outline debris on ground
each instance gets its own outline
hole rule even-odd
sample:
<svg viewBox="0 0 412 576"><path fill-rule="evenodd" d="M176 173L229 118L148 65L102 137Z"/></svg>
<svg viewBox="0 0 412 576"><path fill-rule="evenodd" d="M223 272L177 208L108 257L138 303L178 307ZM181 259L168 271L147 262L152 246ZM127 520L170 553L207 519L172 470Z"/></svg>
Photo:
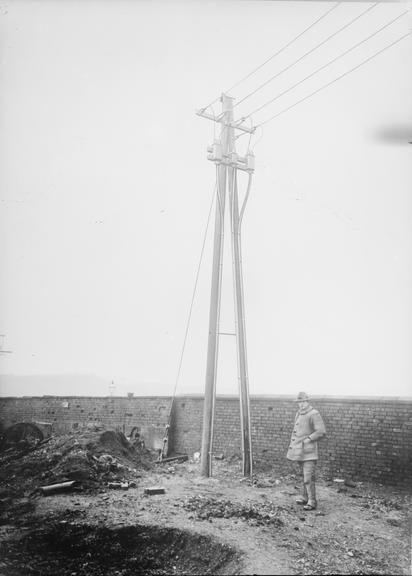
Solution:
<svg viewBox="0 0 412 576"><path fill-rule="evenodd" d="M9 443L7 449L0 453L0 490L11 486L14 496L37 490L41 487L70 482L76 482L84 488L92 488L112 482L125 482L136 476L136 470L141 468L146 469L150 468L152 455L148 450L138 451L129 443L124 434L118 431L86 428L75 432L38 441L35 446L31 445L22 449L19 440L14 447Z"/></svg>
<svg viewBox="0 0 412 576"><path fill-rule="evenodd" d="M195 512L199 520L209 520L212 518L237 518L245 521L254 526L270 525L278 527L283 526L283 521L281 517L281 513L284 508L275 505L271 503L256 504L238 503L230 500L209 498L200 495L189 498L184 504L184 508L189 511Z"/></svg>
<svg viewBox="0 0 412 576"><path fill-rule="evenodd" d="M404 524L404 520L403 517L398 514L390 513L386 518L386 520L390 525L400 527Z"/></svg>
<svg viewBox="0 0 412 576"><path fill-rule="evenodd" d="M79 483L76 481L67 481L69 482L65 482L46 486L41 486L39 490L45 495L54 494L54 493L63 492L67 491L75 487Z"/></svg>
<svg viewBox="0 0 412 576"><path fill-rule="evenodd" d="M353 488L357 487L358 484L352 480L350 479L345 479L344 483L345 485L345 486Z"/></svg>
<svg viewBox="0 0 412 576"><path fill-rule="evenodd" d="M188 460L188 455L186 454L178 454L180 455L176 455L162 458L161 459L156 461L157 464L163 464L173 462L178 462L182 463Z"/></svg>
<svg viewBox="0 0 412 576"><path fill-rule="evenodd" d="M130 486L129 482L109 482L107 485L109 489L115 489L124 490L128 490Z"/></svg>
<svg viewBox="0 0 412 576"><path fill-rule="evenodd" d="M165 494L165 492L166 492L164 488L159 486L152 486L154 487L149 487L144 490L144 492L146 495L150 495Z"/></svg>

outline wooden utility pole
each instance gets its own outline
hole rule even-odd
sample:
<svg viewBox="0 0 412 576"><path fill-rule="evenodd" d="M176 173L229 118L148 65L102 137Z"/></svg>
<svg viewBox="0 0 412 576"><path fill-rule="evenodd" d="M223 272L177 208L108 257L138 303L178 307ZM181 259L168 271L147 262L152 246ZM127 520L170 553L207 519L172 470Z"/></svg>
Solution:
<svg viewBox="0 0 412 576"><path fill-rule="evenodd" d="M241 223L243 212L239 213L239 204L237 182L236 168L231 168L231 192L230 196L231 212L232 244L232 253L233 273L236 333L237 343L237 357L240 403L242 446L242 452L243 472L244 476L250 476L252 473L252 455L250 421L250 412L246 338L243 286L241 251Z"/></svg>
<svg viewBox="0 0 412 576"><path fill-rule="evenodd" d="M221 98L223 112L217 117L208 114L204 108L197 114L221 124L221 136L208 150L208 159L213 161L217 168L217 196L215 222L213 263L210 309L203 424L201 455L201 474L207 477L211 475L214 413L216 389L219 334L219 326L223 257L225 204L227 187L229 192L232 241L232 251L234 291L238 370L242 438L243 472L245 476L252 474L252 460L249 399L244 311L240 235L242 218L250 187L252 173L254 169L254 157L249 151L245 158L238 157L235 150L235 130L253 133L255 128L249 128L233 120L233 99L223 94ZM249 173L249 181L247 190L240 213L237 184L237 173L239 169Z"/></svg>
<svg viewBox="0 0 412 576"><path fill-rule="evenodd" d="M219 163L217 167L217 197L215 219L214 245L209 323L208 345L206 373L201 458L201 474L207 477L211 475L211 455L213 436L213 425L217 369L219 336L218 331L220 311L223 257L224 231L224 220L226 191L227 169L226 165ZM214 143L214 146L220 146L219 154L223 157L228 155L231 143L233 146L233 129L228 128L227 124L233 120L233 100L222 94L222 108L223 120L221 128L221 138L220 143Z"/></svg>

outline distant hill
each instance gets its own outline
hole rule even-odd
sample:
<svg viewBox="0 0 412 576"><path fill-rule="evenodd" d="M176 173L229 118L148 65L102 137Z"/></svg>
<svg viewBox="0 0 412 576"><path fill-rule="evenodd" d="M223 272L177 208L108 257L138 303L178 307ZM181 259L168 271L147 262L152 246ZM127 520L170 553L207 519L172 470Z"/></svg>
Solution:
<svg viewBox="0 0 412 576"><path fill-rule="evenodd" d="M41 396L45 395L78 396L109 396L111 392L109 386L111 381L93 375L71 374L64 375L58 374L49 374L45 375L0 375L0 396ZM113 391L113 395L126 395L127 391L119 390L116 387Z"/></svg>

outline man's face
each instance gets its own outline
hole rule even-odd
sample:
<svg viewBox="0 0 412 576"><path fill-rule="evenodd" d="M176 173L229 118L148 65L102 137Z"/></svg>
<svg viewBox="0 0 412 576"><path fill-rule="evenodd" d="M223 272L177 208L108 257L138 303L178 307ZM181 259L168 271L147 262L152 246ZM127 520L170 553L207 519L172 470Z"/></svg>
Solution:
<svg viewBox="0 0 412 576"><path fill-rule="evenodd" d="M298 402L299 409L301 410L307 407L309 403L307 402L309 401L302 401Z"/></svg>

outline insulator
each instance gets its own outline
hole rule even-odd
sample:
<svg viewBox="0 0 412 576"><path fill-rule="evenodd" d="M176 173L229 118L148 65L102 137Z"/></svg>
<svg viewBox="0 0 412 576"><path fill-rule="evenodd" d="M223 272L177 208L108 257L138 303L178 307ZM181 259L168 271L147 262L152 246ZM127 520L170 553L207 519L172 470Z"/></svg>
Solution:
<svg viewBox="0 0 412 576"><path fill-rule="evenodd" d="M222 146L220 142L221 141L215 141L213 145L208 147L207 150L208 153L207 157L208 159L216 162L220 162L222 159Z"/></svg>
<svg viewBox="0 0 412 576"><path fill-rule="evenodd" d="M220 141L215 141L214 146L214 154L217 160L222 160L222 146Z"/></svg>
<svg viewBox="0 0 412 576"><path fill-rule="evenodd" d="M255 168L255 157L253 153L252 152L248 152L246 156L246 166L247 170L253 171Z"/></svg>

